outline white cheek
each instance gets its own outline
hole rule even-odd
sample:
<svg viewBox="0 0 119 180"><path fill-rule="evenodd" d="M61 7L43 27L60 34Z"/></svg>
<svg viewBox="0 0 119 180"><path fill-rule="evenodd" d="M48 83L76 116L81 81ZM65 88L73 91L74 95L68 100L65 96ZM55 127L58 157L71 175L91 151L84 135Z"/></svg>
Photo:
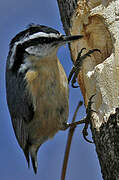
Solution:
<svg viewBox="0 0 119 180"><path fill-rule="evenodd" d="M43 52L41 47L39 46L34 47L36 46L30 46L32 47L28 47L25 51L32 55L42 56Z"/></svg>
<svg viewBox="0 0 119 180"><path fill-rule="evenodd" d="M48 45L43 45L45 46L41 45L43 46L39 45L37 46L32 46L25 49L25 51L32 55L38 56L41 57L47 56L51 54L56 48L52 47L53 46L49 47Z"/></svg>

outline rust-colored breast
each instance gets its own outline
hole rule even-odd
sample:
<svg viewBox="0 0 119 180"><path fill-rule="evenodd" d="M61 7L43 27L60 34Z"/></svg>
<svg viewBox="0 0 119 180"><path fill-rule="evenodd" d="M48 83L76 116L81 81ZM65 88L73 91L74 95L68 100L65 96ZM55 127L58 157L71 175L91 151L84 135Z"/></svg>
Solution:
<svg viewBox="0 0 119 180"><path fill-rule="evenodd" d="M29 127L29 131L30 137L33 141L39 141L44 137L51 137L55 135L55 134L58 130L63 129L63 123L68 121L68 111L69 109L68 104L69 106L68 83L67 78L63 68L58 59L53 60L51 59L40 59L37 65L35 65L33 70L27 72L25 77L27 81L27 87L29 91L33 98L33 101L35 109L34 117Z"/></svg>

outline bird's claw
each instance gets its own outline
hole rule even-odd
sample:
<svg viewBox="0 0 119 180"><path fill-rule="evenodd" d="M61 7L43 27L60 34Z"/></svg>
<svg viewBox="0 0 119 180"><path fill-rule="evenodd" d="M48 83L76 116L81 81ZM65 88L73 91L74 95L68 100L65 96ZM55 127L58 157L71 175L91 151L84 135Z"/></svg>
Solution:
<svg viewBox="0 0 119 180"><path fill-rule="evenodd" d="M84 139L89 143L93 143L95 142L91 141L86 137L88 134L87 135L83 132L82 131Z"/></svg>
<svg viewBox="0 0 119 180"><path fill-rule="evenodd" d="M80 86L75 86L73 82L72 85L73 88L78 88Z"/></svg>
<svg viewBox="0 0 119 180"><path fill-rule="evenodd" d="M91 120L91 113L94 112L98 113L94 110L93 110L91 106L94 102L93 103L92 98L97 94L92 95L89 99L88 104L88 105L86 109L87 117L86 115L85 121L85 125L82 132L84 138L87 142L92 143L94 143L92 141L88 140L86 136L88 136L88 132L87 132L89 124Z"/></svg>
<svg viewBox="0 0 119 180"><path fill-rule="evenodd" d="M102 52L98 49L94 49L90 50L85 54L81 56L81 55L84 49L85 51L86 49L87 48L82 48L78 54L78 55L73 67L70 72L68 79L68 83L69 83L71 79L72 87L75 88L80 87L78 86L74 86L74 85L76 82L77 77L81 69L83 62L84 59L86 59L86 57L91 57L91 55L93 52L97 52L96 51L101 53ZM73 80L72 78L73 75Z"/></svg>

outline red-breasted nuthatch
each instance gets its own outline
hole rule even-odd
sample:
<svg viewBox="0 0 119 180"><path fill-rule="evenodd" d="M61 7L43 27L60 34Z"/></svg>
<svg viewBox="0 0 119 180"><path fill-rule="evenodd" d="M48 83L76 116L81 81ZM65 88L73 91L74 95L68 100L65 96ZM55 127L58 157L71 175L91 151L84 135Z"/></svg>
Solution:
<svg viewBox="0 0 119 180"><path fill-rule="evenodd" d="M35 174L37 171L37 152L40 146L47 140L52 137L60 130L64 130L69 127L67 123L68 117L69 104L68 89L68 81L64 70L57 57L57 52L58 48L66 43L79 39L83 37L82 35L68 36L60 34L59 32L49 27L38 25L31 25L29 28L21 32L15 36L12 40L10 44L10 50L8 56L6 68L6 86L7 100L9 111L11 116L12 122L16 137L20 146L23 150L27 161L29 166L29 156L31 156L32 163Z"/></svg>

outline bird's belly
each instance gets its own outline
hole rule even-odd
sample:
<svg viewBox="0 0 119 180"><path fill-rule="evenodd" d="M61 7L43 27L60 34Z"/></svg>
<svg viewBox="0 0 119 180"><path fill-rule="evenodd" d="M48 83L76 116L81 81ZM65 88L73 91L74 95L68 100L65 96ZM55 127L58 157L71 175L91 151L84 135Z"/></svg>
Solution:
<svg viewBox="0 0 119 180"><path fill-rule="evenodd" d="M56 133L59 130L63 129L64 126L63 126L66 121L67 123L68 117L69 105L68 88L68 84L67 79L65 74L61 76L54 72L42 74L40 72L38 79L33 82L33 85L35 96L33 97L37 97L34 99L35 112L34 117L30 124L29 129L30 139L39 141L53 137Z"/></svg>

